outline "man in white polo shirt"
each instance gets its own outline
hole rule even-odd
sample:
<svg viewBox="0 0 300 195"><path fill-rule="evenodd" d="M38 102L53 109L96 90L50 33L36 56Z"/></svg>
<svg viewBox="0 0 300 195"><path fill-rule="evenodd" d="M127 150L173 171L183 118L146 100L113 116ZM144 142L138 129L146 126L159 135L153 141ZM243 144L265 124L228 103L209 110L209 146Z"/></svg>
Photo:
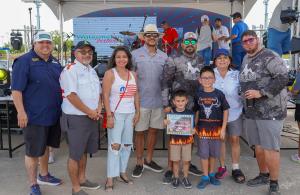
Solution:
<svg viewBox="0 0 300 195"><path fill-rule="evenodd" d="M89 65L92 61L95 48L87 41L81 41L76 45L74 54L76 58L75 62L66 66L63 71L60 78L60 86L61 84L63 98L61 124L62 130L66 131L69 145L69 153L68 168L69 174L72 184L72 195L86 195L88 194L80 188L91 189L99 189L101 185L88 181L85 174L87 159L87 153L95 153L98 149L98 142L99 136L97 120L101 117L101 86L97 75L94 69Z"/></svg>

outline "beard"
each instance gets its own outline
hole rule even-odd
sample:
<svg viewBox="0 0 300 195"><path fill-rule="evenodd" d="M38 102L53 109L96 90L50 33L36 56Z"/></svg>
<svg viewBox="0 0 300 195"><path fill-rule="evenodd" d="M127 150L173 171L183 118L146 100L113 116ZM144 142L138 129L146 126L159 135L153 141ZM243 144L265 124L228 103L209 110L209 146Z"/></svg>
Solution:
<svg viewBox="0 0 300 195"><path fill-rule="evenodd" d="M196 49L192 46L187 46L184 50L184 52L190 55L195 53Z"/></svg>
<svg viewBox="0 0 300 195"><path fill-rule="evenodd" d="M251 55L252 54L256 53L258 50L258 44L256 44L254 48L246 50L247 53Z"/></svg>

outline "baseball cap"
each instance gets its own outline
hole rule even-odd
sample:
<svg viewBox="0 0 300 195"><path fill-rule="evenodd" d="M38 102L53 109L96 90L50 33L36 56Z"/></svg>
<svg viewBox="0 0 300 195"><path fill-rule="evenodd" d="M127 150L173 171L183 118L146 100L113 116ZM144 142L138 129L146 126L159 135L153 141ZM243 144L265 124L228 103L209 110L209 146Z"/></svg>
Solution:
<svg viewBox="0 0 300 195"><path fill-rule="evenodd" d="M86 46L87 46L91 47L93 51L95 51L95 47L88 41L84 40L85 41L79 41L75 47L74 49L77 50L75 49L80 49Z"/></svg>
<svg viewBox="0 0 300 195"><path fill-rule="evenodd" d="M238 18L242 18L242 16L240 12L236 12L230 16L234 19L240 17Z"/></svg>
<svg viewBox="0 0 300 195"><path fill-rule="evenodd" d="M186 32L184 35L184 39L183 37L184 40L189 39L193 39L197 40L197 35L193 32Z"/></svg>
<svg viewBox="0 0 300 195"><path fill-rule="evenodd" d="M204 22L205 20L209 21L209 17L207 15L203 15L202 17L201 15L201 22Z"/></svg>
<svg viewBox="0 0 300 195"><path fill-rule="evenodd" d="M225 49L217 49L215 53L214 59L215 58L217 58L221 55L230 56L229 53L229 51Z"/></svg>
<svg viewBox="0 0 300 195"><path fill-rule="evenodd" d="M47 41L48 41L52 42L52 38L50 34L50 33L43 31L41 31L37 33L34 37L34 42Z"/></svg>

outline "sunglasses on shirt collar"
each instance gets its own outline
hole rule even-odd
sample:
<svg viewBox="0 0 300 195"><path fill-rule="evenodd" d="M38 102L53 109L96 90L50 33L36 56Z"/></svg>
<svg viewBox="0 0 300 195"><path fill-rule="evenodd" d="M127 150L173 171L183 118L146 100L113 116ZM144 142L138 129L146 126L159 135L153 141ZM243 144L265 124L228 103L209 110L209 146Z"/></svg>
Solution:
<svg viewBox="0 0 300 195"><path fill-rule="evenodd" d="M183 43L185 45L190 45L188 44L194 45L198 42L195 40L184 40Z"/></svg>

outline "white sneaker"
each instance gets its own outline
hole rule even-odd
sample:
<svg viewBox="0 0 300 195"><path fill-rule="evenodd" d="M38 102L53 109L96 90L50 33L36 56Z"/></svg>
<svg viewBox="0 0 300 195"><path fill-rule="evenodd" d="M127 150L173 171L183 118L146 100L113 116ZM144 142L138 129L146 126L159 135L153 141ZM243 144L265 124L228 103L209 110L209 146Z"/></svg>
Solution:
<svg viewBox="0 0 300 195"><path fill-rule="evenodd" d="M300 158L298 154L297 152L297 154L293 154L291 157L291 159L292 161L300 164Z"/></svg>

